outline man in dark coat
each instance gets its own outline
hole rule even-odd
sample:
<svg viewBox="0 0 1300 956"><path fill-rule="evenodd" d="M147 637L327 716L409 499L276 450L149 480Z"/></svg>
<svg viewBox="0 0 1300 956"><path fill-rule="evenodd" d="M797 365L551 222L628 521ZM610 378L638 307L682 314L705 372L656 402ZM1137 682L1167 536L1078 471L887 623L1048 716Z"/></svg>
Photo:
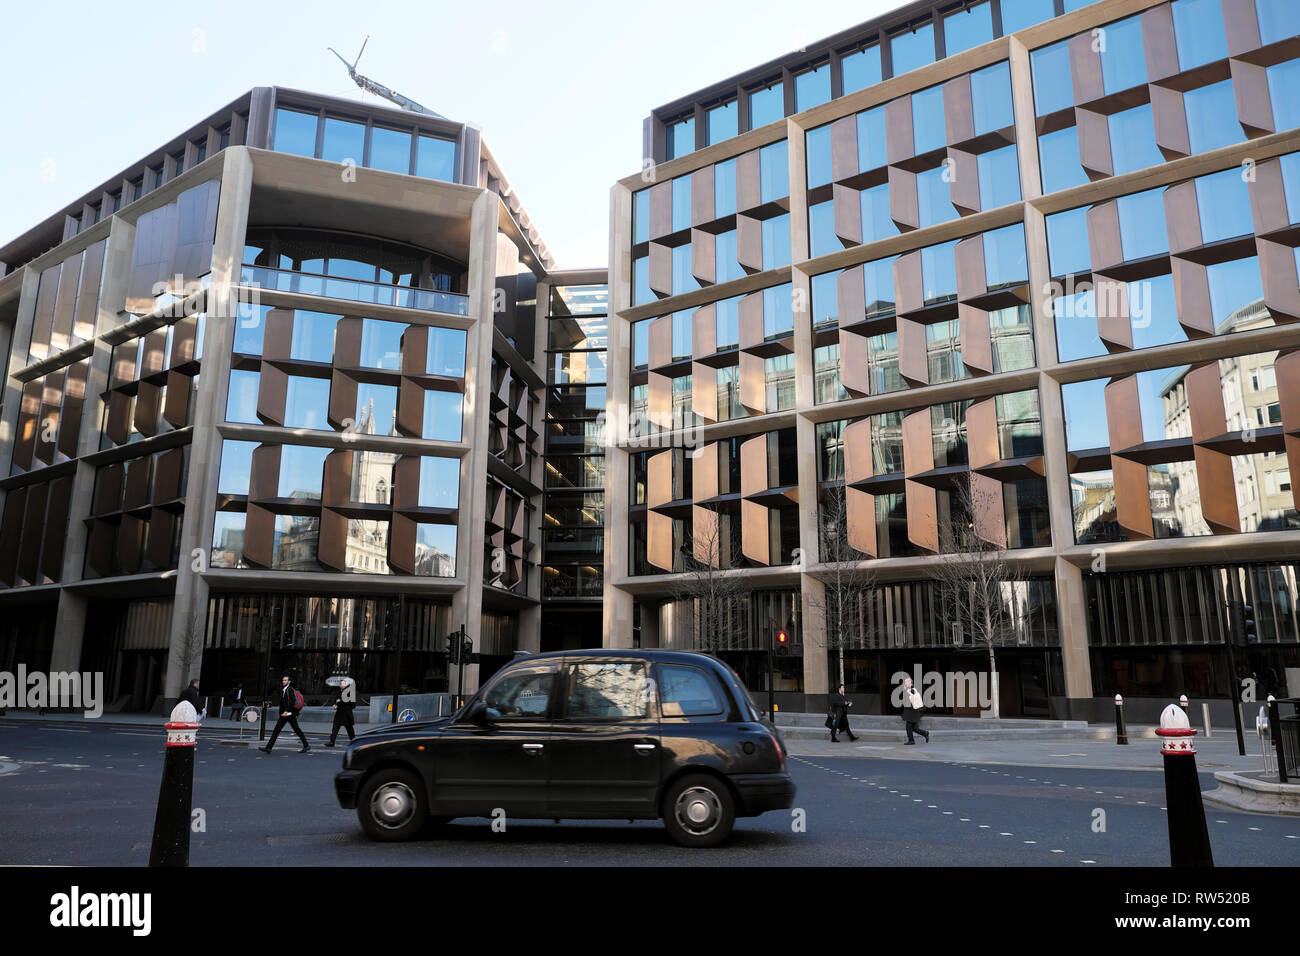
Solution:
<svg viewBox="0 0 1300 956"><path fill-rule="evenodd" d="M238 683L232 691L230 709L230 719L236 721L240 720L240 716L245 704L242 683Z"/></svg>
<svg viewBox="0 0 1300 956"><path fill-rule="evenodd" d="M201 711L199 689L199 680L193 678L177 700L178 705L182 701L187 701L193 706L196 712Z"/></svg>
<svg viewBox="0 0 1300 956"><path fill-rule="evenodd" d="M852 705L844 693L845 687L841 683L830 697L831 736L832 742L838 742L837 733L842 732L846 734L852 742L858 738L852 733L848 720L848 710Z"/></svg>
<svg viewBox="0 0 1300 956"><path fill-rule="evenodd" d="M325 746L334 747L338 735L341 728L346 728L350 742L355 739L353 712L355 704L354 693L355 686L350 679L345 678L341 684L335 688L334 694L335 698L333 705L335 710L330 739Z"/></svg>
<svg viewBox="0 0 1300 956"><path fill-rule="evenodd" d="M267 746L261 749L266 753L270 754L280 732L287 722L299 737L302 743L301 753L310 752L310 746L297 721L298 710L296 700L297 695L287 675L282 677L282 688L280 698L280 715Z"/></svg>

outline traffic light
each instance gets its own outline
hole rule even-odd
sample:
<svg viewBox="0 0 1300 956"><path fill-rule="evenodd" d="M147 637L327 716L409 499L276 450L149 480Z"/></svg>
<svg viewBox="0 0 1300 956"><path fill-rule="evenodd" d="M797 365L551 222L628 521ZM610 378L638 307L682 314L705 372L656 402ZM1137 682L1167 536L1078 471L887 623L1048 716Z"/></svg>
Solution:
<svg viewBox="0 0 1300 956"><path fill-rule="evenodd" d="M1256 623L1254 615L1253 606L1249 604L1243 604L1241 619L1243 635L1246 643L1253 643L1258 641L1258 636L1256 632Z"/></svg>
<svg viewBox="0 0 1300 956"><path fill-rule="evenodd" d="M471 639L464 637L461 652L461 660L467 664L473 663L473 644Z"/></svg>
<svg viewBox="0 0 1300 956"><path fill-rule="evenodd" d="M453 633L446 638L448 649L448 664L455 665L459 663L459 657L458 653L460 648L459 633Z"/></svg>
<svg viewBox="0 0 1300 956"><path fill-rule="evenodd" d="M788 633L784 630L779 630L776 636L776 652L778 656L786 656L790 653Z"/></svg>

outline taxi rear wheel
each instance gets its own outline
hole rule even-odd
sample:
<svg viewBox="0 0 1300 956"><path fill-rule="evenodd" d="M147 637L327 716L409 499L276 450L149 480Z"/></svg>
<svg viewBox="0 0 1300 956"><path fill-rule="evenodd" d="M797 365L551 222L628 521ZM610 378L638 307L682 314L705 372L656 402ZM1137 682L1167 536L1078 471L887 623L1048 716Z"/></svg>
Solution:
<svg viewBox="0 0 1300 956"><path fill-rule="evenodd" d="M359 793L357 810L362 829L374 840L385 842L398 842L412 839L425 827L429 819L423 785L415 774L401 769L380 770L367 780Z"/></svg>
<svg viewBox="0 0 1300 956"><path fill-rule="evenodd" d="M675 842L686 847L710 847L719 845L729 836L735 821L734 801L727 785L715 777L705 774L691 774L673 783L665 795L662 808L662 816L667 830Z"/></svg>

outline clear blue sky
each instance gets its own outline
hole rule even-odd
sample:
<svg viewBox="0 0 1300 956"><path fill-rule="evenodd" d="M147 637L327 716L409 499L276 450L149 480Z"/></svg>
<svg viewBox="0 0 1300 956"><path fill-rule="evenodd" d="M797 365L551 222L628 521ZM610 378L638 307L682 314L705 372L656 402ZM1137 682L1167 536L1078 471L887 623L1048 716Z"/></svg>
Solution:
<svg viewBox="0 0 1300 956"><path fill-rule="evenodd" d="M484 3L471 10L463 4L326 0L309 4L242 0L192 6L134 2L56 2L7 4L0 34L0 77L7 95L5 148L0 151L0 243L9 241L255 85L276 85L359 99L364 97L326 47L332 46L351 59L370 34L360 72L450 118L475 123L512 181L561 269L605 265L609 191L612 182L640 169L642 120L652 108L902 5L900 0L826 0L793 8L781 0L663 0L653 7L619 0Z"/></svg>

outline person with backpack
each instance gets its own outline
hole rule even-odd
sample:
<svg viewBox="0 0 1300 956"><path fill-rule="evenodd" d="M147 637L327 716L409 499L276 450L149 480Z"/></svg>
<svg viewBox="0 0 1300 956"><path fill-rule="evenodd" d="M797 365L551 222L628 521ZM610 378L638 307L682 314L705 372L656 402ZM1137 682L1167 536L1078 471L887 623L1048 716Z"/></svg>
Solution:
<svg viewBox="0 0 1300 956"><path fill-rule="evenodd" d="M282 679L282 686L280 706L280 715L267 746L259 749L266 753L270 754L276 740L284 725L288 723L299 737L302 743L301 753L310 752L310 746L305 736L297 723L297 716L304 704L303 696L292 686L289 676L285 675Z"/></svg>
<svg viewBox="0 0 1300 956"><path fill-rule="evenodd" d="M915 745L914 733L919 733L928 744L930 740L930 735L928 731L920 729L919 725L923 711L923 701L919 692L914 688L912 679L909 677L904 680L904 690L901 716L905 723L907 736L906 745Z"/></svg>

